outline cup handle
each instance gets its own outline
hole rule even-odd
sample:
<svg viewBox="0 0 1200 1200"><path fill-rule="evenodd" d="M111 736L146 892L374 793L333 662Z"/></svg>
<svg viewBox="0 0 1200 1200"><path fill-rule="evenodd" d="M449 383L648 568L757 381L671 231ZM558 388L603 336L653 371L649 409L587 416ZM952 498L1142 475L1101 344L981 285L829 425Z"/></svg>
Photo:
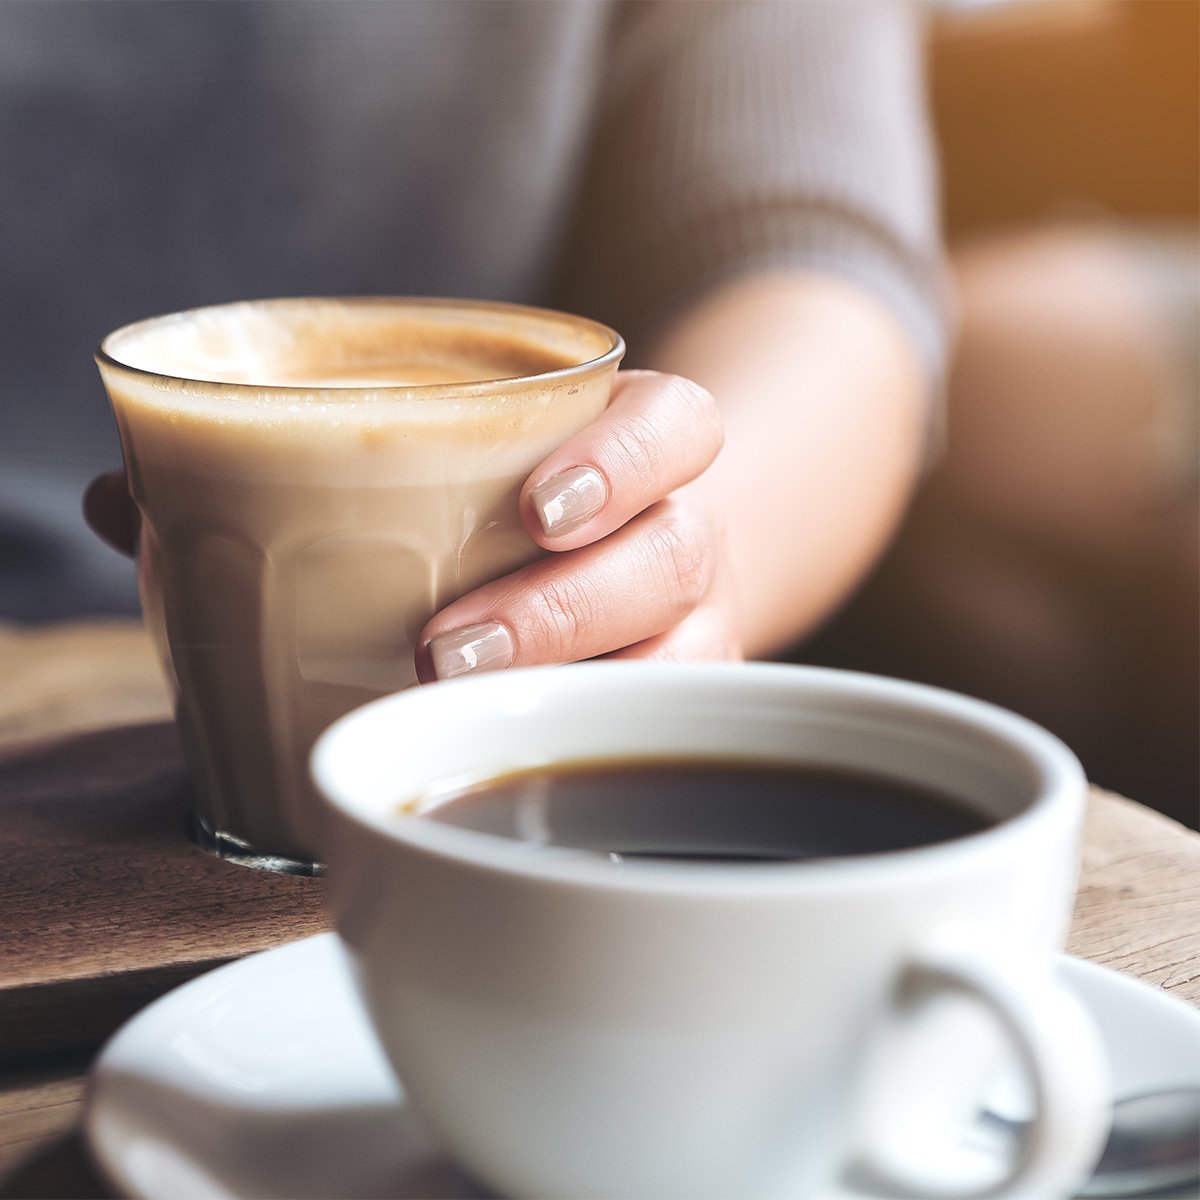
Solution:
<svg viewBox="0 0 1200 1200"><path fill-rule="evenodd" d="M938 996L961 995L977 1003L997 1024L1029 1085L1034 1113L1002 1178L981 1182L917 1177L923 1173L911 1167L911 1153L902 1168L867 1149L850 1174L869 1185L873 1193L905 1200L996 1200L1069 1195L1086 1178L1102 1151L1110 1120L1110 1084L1103 1044L1091 1018L1078 1000L1025 958L980 953L968 945L931 947L914 955L900 974L894 1000L899 1009L912 1011ZM890 1088L893 1117L904 1099Z"/></svg>

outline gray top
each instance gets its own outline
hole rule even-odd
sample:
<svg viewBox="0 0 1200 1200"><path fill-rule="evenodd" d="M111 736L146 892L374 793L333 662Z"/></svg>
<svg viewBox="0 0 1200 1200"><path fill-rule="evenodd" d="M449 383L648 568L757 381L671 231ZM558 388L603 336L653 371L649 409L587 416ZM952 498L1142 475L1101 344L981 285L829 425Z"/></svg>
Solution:
<svg viewBox="0 0 1200 1200"><path fill-rule="evenodd" d="M875 289L907 325L936 375L942 354L934 184L920 77L920 28L910 6L869 0L637 0L435 0L151 3L147 0L7 0L0 16L0 616L40 619L135 608L131 568L86 532L78 497L92 475L119 462L118 439L90 354L105 332L128 321L184 307L266 295L392 293L474 296L558 305L599 317L625 333L633 363L655 326L710 283L763 265L798 264L844 273Z"/></svg>

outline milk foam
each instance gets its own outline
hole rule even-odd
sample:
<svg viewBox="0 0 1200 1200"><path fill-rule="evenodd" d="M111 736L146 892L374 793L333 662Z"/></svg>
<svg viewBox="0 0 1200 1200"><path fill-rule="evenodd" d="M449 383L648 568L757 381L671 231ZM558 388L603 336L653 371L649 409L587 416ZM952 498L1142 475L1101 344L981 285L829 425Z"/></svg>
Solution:
<svg viewBox="0 0 1200 1200"><path fill-rule="evenodd" d="M201 309L136 324L110 337L102 349L119 365L100 363L124 437L139 459L198 465L209 477L288 482L298 477L325 486L391 486L398 482L421 485L508 475L556 447L577 424L577 367L611 353L614 335L599 326L553 313L516 307L404 301L305 299L247 302Z"/></svg>
<svg viewBox="0 0 1200 1200"><path fill-rule="evenodd" d="M611 334L600 327L552 313L509 306L476 306L460 303L371 300L300 299L234 303L189 311L132 325L109 338L104 348L115 360L140 370L183 379L259 387L380 389L384 387L456 384L541 375L598 359L613 347Z"/></svg>

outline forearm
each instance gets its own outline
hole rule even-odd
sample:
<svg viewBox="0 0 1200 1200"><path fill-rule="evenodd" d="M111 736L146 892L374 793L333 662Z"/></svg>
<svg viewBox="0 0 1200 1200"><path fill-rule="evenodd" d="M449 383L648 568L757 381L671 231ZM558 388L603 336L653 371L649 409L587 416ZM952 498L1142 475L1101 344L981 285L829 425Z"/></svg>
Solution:
<svg viewBox="0 0 1200 1200"><path fill-rule="evenodd" d="M795 271L749 277L717 290L676 319L654 346L645 365L691 378L715 394L724 421L727 441L715 465L694 485L726 526L745 654L753 657L779 649L810 631L847 596L880 554L902 518L924 451L928 421L926 373L901 324L866 290L832 276Z"/></svg>

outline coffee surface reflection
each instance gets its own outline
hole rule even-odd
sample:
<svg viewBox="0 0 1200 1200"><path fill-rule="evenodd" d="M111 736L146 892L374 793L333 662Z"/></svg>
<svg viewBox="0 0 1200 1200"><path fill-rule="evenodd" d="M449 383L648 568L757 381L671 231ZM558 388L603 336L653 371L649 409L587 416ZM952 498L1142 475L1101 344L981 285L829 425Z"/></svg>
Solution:
<svg viewBox="0 0 1200 1200"><path fill-rule="evenodd" d="M592 851L616 858L708 862L785 862L884 853L943 842L984 829L990 822L967 805L938 792L877 775L789 764L774 765L733 759L651 759L565 763L495 777L422 799L414 808L425 818L509 839Z"/></svg>

